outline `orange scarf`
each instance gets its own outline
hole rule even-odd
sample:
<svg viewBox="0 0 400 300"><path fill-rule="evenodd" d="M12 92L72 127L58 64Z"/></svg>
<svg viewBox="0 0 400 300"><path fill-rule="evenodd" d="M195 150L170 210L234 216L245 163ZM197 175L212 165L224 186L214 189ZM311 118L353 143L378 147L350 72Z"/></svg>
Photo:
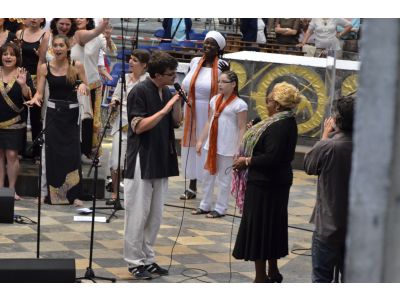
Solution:
<svg viewBox="0 0 400 300"><path fill-rule="evenodd" d="M195 84L200 71L205 61L205 55L199 61L196 70L195 70L189 86L188 100L191 105L191 108L186 105L184 126L183 143L183 147L195 146L197 138L196 137L196 123L195 114L196 110L195 91ZM212 67L211 90L209 99L216 95L218 90L218 57L215 57ZM191 133L189 132L191 128Z"/></svg>
<svg viewBox="0 0 400 300"><path fill-rule="evenodd" d="M223 94L220 94L216 100L215 109L214 115L212 121L209 136L209 148L206 162L204 168L209 171L211 175L215 174L217 170L216 162L217 160L217 153L218 131L218 119L225 107L229 105L237 96L234 92L233 92L227 100L223 101Z"/></svg>

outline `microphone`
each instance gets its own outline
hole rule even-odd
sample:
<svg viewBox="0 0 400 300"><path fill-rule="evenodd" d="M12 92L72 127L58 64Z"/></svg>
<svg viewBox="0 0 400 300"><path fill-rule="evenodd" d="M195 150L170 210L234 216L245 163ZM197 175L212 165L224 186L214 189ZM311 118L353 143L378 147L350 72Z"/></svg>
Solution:
<svg viewBox="0 0 400 300"><path fill-rule="evenodd" d="M183 98L183 99L190 109L191 107L191 106L187 98L185 93L181 87L179 83L174 83L174 87L176 91L177 91L181 98Z"/></svg>

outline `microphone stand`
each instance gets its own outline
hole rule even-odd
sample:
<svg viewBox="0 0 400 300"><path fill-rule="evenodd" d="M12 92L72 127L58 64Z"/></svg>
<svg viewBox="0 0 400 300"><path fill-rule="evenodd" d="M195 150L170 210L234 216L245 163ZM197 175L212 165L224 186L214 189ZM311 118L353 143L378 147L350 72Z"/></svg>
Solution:
<svg viewBox="0 0 400 300"><path fill-rule="evenodd" d="M114 201L113 207L100 207L97 209L113 209L111 215L107 218L106 222L109 223L112 217L115 217L116 212L123 209L120 200L120 192L121 170L120 165L121 159L122 137L122 110L124 95L126 92L126 86L125 73L126 75L125 66L125 42L123 22L123 18L121 18L121 25L122 47L122 59L121 82L121 99L119 107L119 125L118 156L117 179L117 185L113 184L113 186L118 186L117 187L117 190L112 192L116 193L117 197ZM103 134L99 144L100 144L104 137L107 126L104 126ZM110 117L110 115L108 119L106 125L108 125ZM90 169L89 172L90 175Z"/></svg>
<svg viewBox="0 0 400 300"><path fill-rule="evenodd" d="M37 144L39 147L39 151L40 155L39 159L38 180L38 201L37 222L37 241L36 254L36 258L40 258L40 245L41 213L41 200L42 168L42 149L44 142L43 136L45 133L47 129L53 122L55 118L53 117L48 123L43 125L43 128L32 143L33 144L29 147L28 147L27 151L29 151L34 148Z"/></svg>
<svg viewBox="0 0 400 300"><path fill-rule="evenodd" d="M89 171L87 176L89 177L91 173L92 168L94 167L93 189L92 200L92 206L91 211L92 209L91 228L90 244L89 257L89 265L86 270L84 277L77 278L77 281L80 281L82 279L87 279L93 281L91 282L96 282L95 279L108 280L112 282L116 282L116 278L109 278L96 276L92 268L93 254L94 233L94 229L96 209L96 205L97 187L99 160L98 155L101 145L101 144L106 132L107 126L105 126L100 140L97 146L95 154ZM107 121L106 125L107 125L111 117L112 112L110 112Z"/></svg>
<svg viewBox="0 0 400 300"><path fill-rule="evenodd" d="M137 18L136 30L135 35L136 33L135 39L135 43L133 49L133 50L138 48L139 36L139 20L141 19ZM124 47L124 43L122 39L122 44Z"/></svg>

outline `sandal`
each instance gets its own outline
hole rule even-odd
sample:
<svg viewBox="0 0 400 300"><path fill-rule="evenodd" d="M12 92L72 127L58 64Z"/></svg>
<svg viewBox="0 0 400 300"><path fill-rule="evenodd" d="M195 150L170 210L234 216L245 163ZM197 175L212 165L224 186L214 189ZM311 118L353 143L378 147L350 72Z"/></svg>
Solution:
<svg viewBox="0 0 400 300"><path fill-rule="evenodd" d="M221 214L214 210L215 211L209 212L206 216L206 218L220 218L226 216L223 214Z"/></svg>
<svg viewBox="0 0 400 300"><path fill-rule="evenodd" d="M192 210L191 214L193 215L197 215L206 214L210 213L210 211L206 211L201 209L202 208L198 208L194 210Z"/></svg>
<svg viewBox="0 0 400 300"><path fill-rule="evenodd" d="M190 189L188 189L182 194L181 195L179 199L184 200L188 200L197 198L196 197L196 192Z"/></svg>

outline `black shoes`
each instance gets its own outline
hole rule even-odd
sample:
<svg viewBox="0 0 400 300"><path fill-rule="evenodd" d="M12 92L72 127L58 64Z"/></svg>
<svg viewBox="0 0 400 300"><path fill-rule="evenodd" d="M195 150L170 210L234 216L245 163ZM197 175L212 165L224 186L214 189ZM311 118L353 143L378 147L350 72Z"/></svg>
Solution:
<svg viewBox="0 0 400 300"><path fill-rule="evenodd" d="M282 283L283 279L283 277L280 273L276 273L278 274L272 277L269 277L268 275L267 282L268 283Z"/></svg>
<svg viewBox="0 0 400 300"><path fill-rule="evenodd" d="M180 197L181 200L186 200L195 199L196 197L196 191L190 190L192 189L187 189Z"/></svg>
<svg viewBox="0 0 400 300"><path fill-rule="evenodd" d="M169 274L168 270L161 267L156 263L152 263L152 264L144 266L144 265L128 269L132 274L134 279L139 280L147 280L152 279L158 276L164 276Z"/></svg>
<svg viewBox="0 0 400 300"><path fill-rule="evenodd" d="M152 274L158 275L160 276L164 276L169 274L169 272L168 270L161 267L156 263L152 263L152 264L145 266L145 269Z"/></svg>
<svg viewBox="0 0 400 300"><path fill-rule="evenodd" d="M151 279L153 278L150 272L146 270L146 267L142 265L134 268L130 268L128 269L132 274L134 279L139 280L146 280Z"/></svg>

